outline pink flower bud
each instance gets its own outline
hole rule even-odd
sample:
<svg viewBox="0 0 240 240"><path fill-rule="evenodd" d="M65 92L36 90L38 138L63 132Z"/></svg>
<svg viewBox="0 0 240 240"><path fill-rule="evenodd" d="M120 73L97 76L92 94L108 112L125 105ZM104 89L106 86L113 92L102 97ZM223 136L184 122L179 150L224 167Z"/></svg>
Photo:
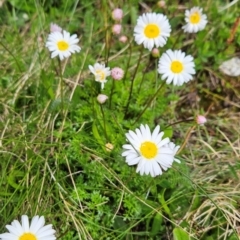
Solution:
<svg viewBox="0 0 240 240"><path fill-rule="evenodd" d="M52 23L50 25L50 32L61 32L62 30L62 28L56 24Z"/></svg>
<svg viewBox="0 0 240 240"><path fill-rule="evenodd" d="M99 94L97 97L97 101L101 104L105 103L108 98L109 97L103 94Z"/></svg>
<svg viewBox="0 0 240 240"><path fill-rule="evenodd" d="M207 118L206 120L205 116L201 115L198 115L196 119L197 124L201 125L205 125L203 124L207 122Z"/></svg>
<svg viewBox="0 0 240 240"><path fill-rule="evenodd" d="M164 1L160 1L156 4L161 8L165 8L166 4L166 2Z"/></svg>
<svg viewBox="0 0 240 240"><path fill-rule="evenodd" d="M41 36L40 36L37 38L38 42L43 42L43 40Z"/></svg>
<svg viewBox="0 0 240 240"><path fill-rule="evenodd" d="M111 75L114 80L121 80L122 79L124 75L124 71L120 68L118 67L114 67L111 71Z"/></svg>
<svg viewBox="0 0 240 240"><path fill-rule="evenodd" d="M121 28L122 28L121 24L114 24L112 28L112 30L113 34L118 35L121 33Z"/></svg>
<svg viewBox="0 0 240 240"><path fill-rule="evenodd" d="M122 9L118 8L117 8L113 10L112 13L112 18L116 21L120 21L123 17L123 13Z"/></svg>
<svg viewBox="0 0 240 240"><path fill-rule="evenodd" d="M160 56L159 50L157 48L153 48L152 51L152 56L156 58Z"/></svg>
<svg viewBox="0 0 240 240"><path fill-rule="evenodd" d="M129 40L128 39L125 35L123 35L119 37L119 41L123 43L125 43Z"/></svg>

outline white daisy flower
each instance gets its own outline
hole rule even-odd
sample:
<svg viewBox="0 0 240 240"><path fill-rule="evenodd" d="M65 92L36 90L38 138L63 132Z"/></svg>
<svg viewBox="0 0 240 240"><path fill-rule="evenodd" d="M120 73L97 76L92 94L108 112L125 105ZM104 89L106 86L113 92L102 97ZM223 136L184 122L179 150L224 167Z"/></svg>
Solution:
<svg viewBox="0 0 240 240"><path fill-rule="evenodd" d="M134 165L138 164L136 172L140 172L140 175L149 174L153 177L157 176L162 174L162 170L166 170L171 167L174 160L175 150L168 146L169 142L170 142L169 138L162 139L164 132L160 132L160 126L156 126L152 134L148 125L144 125L140 124L140 129L137 128L134 132L130 130L126 135L127 139L130 144L123 145L124 152L122 154L123 157L126 157L126 161L128 165Z"/></svg>
<svg viewBox="0 0 240 240"><path fill-rule="evenodd" d="M110 76L111 74L110 68L109 67L105 67L105 64L95 63L94 66L89 65L89 68L91 72L95 75L95 81L99 82L101 83L101 87L102 89L104 88L104 84L107 82L106 77Z"/></svg>
<svg viewBox="0 0 240 240"><path fill-rule="evenodd" d="M193 61L193 57L190 55L185 56L185 53L180 50L174 50L176 51L168 50L164 53L163 54L159 60L158 71L162 75L162 79L167 79L165 83L170 84L172 81L174 85L180 86L184 83L189 81L192 80L193 76L191 75L195 74L195 65Z"/></svg>
<svg viewBox="0 0 240 240"><path fill-rule="evenodd" d="M80 52L81 49L77 44L79 41L76 34L70 36L70 33L64 30L63 29L63 33L57 31L53 32L50 34L49 35L45 46L48 48L51 53L51 58L53 58L57 56L59 56L60 60L62 60L65 58L69 57L72 53L79 52Z"/></svg>
<svg viewBox="0 0 240 240"><path fill-rule="evenodd" d="M135 40L139 45L143 43L144 47L148 49L149 49L150 52L153 48L155 44L156 47L161 47L165 45L168 37L170 36L171 28L171 27L168 20L166 16L162 14L152 13L146 13L139 17L137 21L137 24L134 29L134 34Z"/></svg>
<svg viewBox="0 0 240 240"><path fill-rule="evenodd" d="M196 7L194 7L189 10L186 10L185 13L185 20L187 24L181 28L185 29L184 30L184 32L195 33L204 29L207 23L207 16L204 14L202 14L202 8Z"/></svg>
<svg viewBox="0 0 240 240"><path fill-rule="evenodd" d="M6 225L7 230L8 229L9 233L6 233L0 234L0 239L5 240L55 240L56 238L54 234L55 230L53 229L51 224L44 226L45 222L45 220L43 216L39 217L40 216L34 216L30 225L29 222L28 216L24 215L20 218L22 219L21 224L19 221L15 220L10 224L12 225Z"/></svg>

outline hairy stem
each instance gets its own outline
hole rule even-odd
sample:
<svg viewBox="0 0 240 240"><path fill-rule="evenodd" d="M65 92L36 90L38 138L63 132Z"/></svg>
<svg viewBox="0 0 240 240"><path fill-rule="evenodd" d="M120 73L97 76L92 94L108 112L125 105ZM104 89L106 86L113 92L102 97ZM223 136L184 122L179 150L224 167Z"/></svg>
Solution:
<svg viewBox="0 0 240 240"><path fill-rule="evenodd" d="M130 88L130 92L126 108L125 113L124 119L125 117L126 119L127 113L128 115L128 110L130 102L132 95L134 82L138 68L140 64L140 62L142 58L143 50L143 46L140 51L140 53L136 68L135 67L135 71L133 75Z"/></svg>
<svg viewBox="0 0 240 240"><path fill-rule="evenodd" d="M134 123L133 124L133 125L136 124L141 117L144 113L148 107L149 107L152 102L157 96L162 88L165 84L165 80L159 87L155 93L150 99L143 110L138 116Z"/></svg>

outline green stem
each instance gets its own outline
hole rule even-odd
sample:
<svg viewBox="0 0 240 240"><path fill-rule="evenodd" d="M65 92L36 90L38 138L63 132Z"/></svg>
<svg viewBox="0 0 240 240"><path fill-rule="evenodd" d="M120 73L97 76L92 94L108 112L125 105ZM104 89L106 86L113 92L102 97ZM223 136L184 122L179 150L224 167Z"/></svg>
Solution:
<svg viewBox="0 0 240 240"><path fill-rule="evenodd" d="M108 140L106 128L105 115L104 114L103 107L104 106L100 105L101 112L102 114L104 127L104 131L106 142L108 142Z"/></svg>
<svg viewBox="0 0 240 240"><path fill-rule="evenodd" d="M126 119L127 113L128 115L128 110L130 102L132 95L133 90L133 86L137 71L140 64L140 62L142 58L143 51L143 47L142 46L140 53L136 68L135 67L135 71L133 75L130 88L130 92L126 108L125 113L124 119L125 117Z"/></svg>
<svg viewBox="0 0 240 240"><path fill-rule="evenodd" d="M18 61L9 49L0 41L0 43L7 52L12 56L15 61L20 72L23 72L23 70L22 70Z"/></svg>
<svg viewBox="0 0 240 240"><path fill-rule="evenodd" d="M134 123L133 124L133 125L137 123L135 122L139 122L138 121L144 113L148 107L149 107L152 102L157 96L162 88L165 84L165 81L164 81L157 90L153 96L152 96L143 110L138 116Z"/></svg>
<svg viewBox="0 0 240 240"><path fill-rule="evenodd" d="M112 99L113 92L115 85L115 80L113 80L112 83L110 96L109 101L109 109L111 109Z"/></svg>
<svg viewBox="0 0 240 240"><path fill-rule="evenodd" d="M131 59L132 53L132 43L130 43L130 53L128 54L129 56L126 68L124 72L123 82L125 85L125 80L129 67Z"/></svg>
<svg viewBox="0 0 240 240"><path fill-rule="evenodd" d="M188 122L192 122L194 119L193 118L191 119L180 120L168 125L164 128L164 130L171 126L175 125L179 123Z"/></svg>
<svg viewBox="0 0 240 240"><path fill-rule="evenodd" d="M61 99L62 113L64 112L64 106L63 91L63 77L62 70L61 61L58 59L60 74L60 95Z"/></svg>
<svg viewBox="0 0 240 240"><path fill-rule="evenodd" d="M111 33L109 37L108 35L108 31L107 29L106 38L106 58L105 63L106 61L106 67L108 65L108 61L111 47L111 43L112 39L111 41L112 37L112 35Z"/></svg>
<svg viewBox="0 0 240 240"><path fill-rule="evenodd" d="M104 25L106 30L105 33L105 47L106 45L105 52L105 61L107 67L108 64L108 60L111 46L111 42L112 34L110 31L110 27L108 23L108 16L107 12L108 14L107 8L108 10L108 4L106 0L104 1L103 2L103 10L102 8L104 15Z"/></svg>
<svg viewBox="0 0 240 240"><path fill-rule="evenodd" d="M144 71L143 72L142 78L139 86L138 91L139 93L141 90L141 89L144 79L145 75L147 71L146 71L149 67L151 63L150 59L149 57L149 61Z"/></svg>
<svg viewBox="0 0 240 240"><path fill-rule="evenodd" d="M172 49L174 49L176 45L179 41L179 39L181 35L182 34L178 34L177 38L175 42L172 47Z"/></svg>

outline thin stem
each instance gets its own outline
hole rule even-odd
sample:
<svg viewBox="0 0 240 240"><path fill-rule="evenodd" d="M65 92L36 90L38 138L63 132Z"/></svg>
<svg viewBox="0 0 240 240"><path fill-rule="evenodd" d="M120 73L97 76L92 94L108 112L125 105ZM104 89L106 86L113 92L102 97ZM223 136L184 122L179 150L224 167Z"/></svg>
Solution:
<svg viewBox="0 0 240 240"><path fill-rule="evenodd" d="M196 128L197 124L193 125L195 126L190 127L186 134L185 139L184 137L184 141L177 153L178 154L181 152L187 143L191 135L192 131ZM207 116L210 110L214 104L215 103L211 103L207 111L204 116Z"/></svg>
<svg viewBox="0 0 240 240"><path fill-rule="evenodd" d="M123 84L124 83L125 85L125 80L129 67L131 59L132 53L132 43L130 43L130 53L128 54L129 56L126 68L124 72Z"/></svg>
<svg viewBox="0 0 240 240"><path fill-rule="evenodd" d="M186 122L191 122L195 119L192 118L190 119L180 120L166 126L164 129L166 129L171 126L181 123Z"/></svg>
<svg viewBox="0 0 240 240"><path fill-rule="evenodd" d="M20 72L24 71L22 70L18 61L9 49L0 41L0 43L7 52L12 56L15 61Z"/></svg>
<svg viewBox="0 0 240 240"><path fill-rule="evenodd" d="M151 63L150 58L149 61L144 71L143 72L142 78L139 86L138 91L139 93L141 90L142 84L144 80L145 75L147 71L146 71L149 67Z"/></svg>
<svg viewBox="0 0 240 240"><path fill-rule="evenodd" d="M152 96L143 110L138 116L134 123L133 124L133 125L136 124L137 121L139 120L146 110L150 105L152 102L157 96L162 88L165 84L165 81L164 81L157 90L155 94Z"/></svg>
<svg viewBox="0 0 240 240"><path fill-rule="evenodd" d="M196 125L195 125L191 127L190 127L186 134L184 141L177 153L178 154L182 151L186 144L187 144L188 140L189 139L192 132L196 127Z"/></svg>
<svg viewBox="0 0 240 240"><path fill-rule="evenodd" d="M158 59L156 59L155 62L155 70L156 68L155 73L155 89L157 92L158 80L157 82L158 78L158 68L157 70L158 63ZM156 105L155 104L154 102L152 106Z"/></svg>
<svg viewBox="0 0 240 240"><path fill-rule="evenodd" d="M111 109L112 99L113 92L115 87L115 80L113 80L112 83L110 96L109 101L109 109Z"/></svg>
<svg viewBox="0 0 240 240"><path fill-rule="evenodd" d="M111 47L112 35L111 33L109 37L108 31L107 29L106 38L106 58L105 63L106 61L106 67L108 65L108 61Z"/></svg>
<svg viewBox="0 0 240 240"><path fill-rule="evenodd" d="M108 18L109 20L107 13L108 13L107 8L108 10L108 4L105 0L103 6L104 10L103 8L104 18L104 25L106 30L105 33L105 46L106 44L105 53L105 60L106 66L108 65L108 61L111 45L111 41L112 35L109 30L110 28L109 29Z"/></svg>
<svg viewBox="0 0 240 240"><path fill-rule="evenodd" d="M58 58L59 67L60 71L60 95L61 99L62 113L64 113L64 106L63 91L63 78L62 69L61 62Z"/></svg>
<svg viewBox="0 0 240 240"><path fill-rule="evenodd" d="M104 131L106 142L108 142L108 140L106 128L105 115L104 114L103 107L104 106L100 105L101 112L102 114L104 127Z"/></svg>
<svg viewBox="0 0 240 240"><path fill-rule="evenodd" d="M129 106L132 95L133 90L133 86L137 71L140 64L140 62L142 58L143 51L143 47L142 46L140 53L136 68L135 67L135 71L133 75L130 88L130 92L126 108L125 113L124 119L125 118L126 118L128 111Z"/></svg>
<svg viewBox="0 0 240 240"><path fill-rule="evenodd" d="M174 49L176 45L179 41L179 39L181 35L182 34L178 34L177 38L175 42L172 47L172 49Z"/></svg>

